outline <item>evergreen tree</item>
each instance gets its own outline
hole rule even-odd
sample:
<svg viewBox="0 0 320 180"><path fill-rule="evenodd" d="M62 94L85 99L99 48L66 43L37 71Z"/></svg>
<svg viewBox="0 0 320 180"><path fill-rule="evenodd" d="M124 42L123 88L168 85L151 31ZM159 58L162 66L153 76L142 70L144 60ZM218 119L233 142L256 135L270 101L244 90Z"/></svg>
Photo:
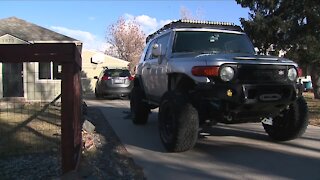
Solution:
<svg viewBox="0 0 320 180"><path fill-rule="evenodd" d="M236 0L241 6L250 9L249 19L240 18L241 23L245 31L253 41L254 45L264 53L272 44L276 51L283 50L287 51L286 57L296 61L302 67L306 66L310 67L310 71L311 75L315 98L320 99L320 2L313 0Z"/></svg>

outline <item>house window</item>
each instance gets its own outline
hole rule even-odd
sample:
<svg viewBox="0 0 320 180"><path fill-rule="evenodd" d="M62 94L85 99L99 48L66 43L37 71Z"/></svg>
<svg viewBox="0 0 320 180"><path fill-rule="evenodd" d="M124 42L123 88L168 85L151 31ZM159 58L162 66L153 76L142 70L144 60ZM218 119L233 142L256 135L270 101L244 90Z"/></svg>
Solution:
<svg viewBox="0 0 320 180"><path fill-rule="evenodd" d="M38 71L39 71L39 75L38 79L41 80L56 80L61 79L61 73L62 65L54 62L39 62Z"/></svg>
<svg viewBox="0 0 320 180"><path fill-rule="evenodd" d="M39 61L39 79L51 79L51 65L50 61L49 63L40 63Z"/></svg>

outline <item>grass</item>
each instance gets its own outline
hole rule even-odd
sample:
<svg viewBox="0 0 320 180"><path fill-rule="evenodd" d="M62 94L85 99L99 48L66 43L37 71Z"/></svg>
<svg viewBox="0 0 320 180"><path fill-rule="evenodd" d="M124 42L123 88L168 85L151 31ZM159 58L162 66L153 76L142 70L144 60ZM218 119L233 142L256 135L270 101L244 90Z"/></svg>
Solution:
<svg viewBox="0 0 320 180"><path fill-rule="evenodd" d="M49 106L43 106L46 104L40 103L35 103L17 104L19 103L11 105L5 106L1 106L0 111L0 156L14 155L18 154L33 153L48 151L58 151L59 149L60 140L61 118L60 119L61 114L60 107L51 105Z"/></svg>
<svg viewBox="0 0 320 180"><path fill-rule="evenodd" d="M318 99L314 99L313 93L307 92L305 93L303 93L303 95L305 98L307 102L309 110L309 124L317 126L320 126L320 100Z"/></svg>

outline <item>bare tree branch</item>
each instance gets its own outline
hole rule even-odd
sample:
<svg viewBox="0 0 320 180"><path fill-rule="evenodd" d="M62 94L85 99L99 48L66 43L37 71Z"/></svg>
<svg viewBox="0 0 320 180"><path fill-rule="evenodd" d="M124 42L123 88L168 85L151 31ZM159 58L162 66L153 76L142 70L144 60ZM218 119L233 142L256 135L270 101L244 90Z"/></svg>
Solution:
<svg viewBox="0 0 320 180"><path fill-rule="evenodd" d="M141 29L140 25L134 20L130 21L126 20L122 17L120 17L117 21L116 23L110 25L107 30L107 42L112 46L106 50L106 54L128 61L131 64L135 64L138 62L142 52L145 45L145 35Z"/></svg>
<svg viewBox="0 0 320 180"><path fill-rule="evenodd" d="M195 14L195 15L187 8L185 6L181 6L180 9L180 18L183 19L190 19L203 20L204 18L204 12L202 8L197 8Z"/></svg>
<svg viewBox="0 0 320 180"><path fill-rule="evenodd" d="M180 9L180 18L183 19L193 19L193 16L190 10L184 6L181 6Z"/></svg>

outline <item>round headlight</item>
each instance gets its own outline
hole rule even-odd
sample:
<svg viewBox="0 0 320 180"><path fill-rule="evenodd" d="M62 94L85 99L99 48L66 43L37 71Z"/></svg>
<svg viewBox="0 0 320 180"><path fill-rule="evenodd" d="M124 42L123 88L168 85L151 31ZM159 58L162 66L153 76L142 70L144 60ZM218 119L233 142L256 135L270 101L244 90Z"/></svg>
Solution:
<svg viewBox="0 0 320 180"><path fill-rule="evenodd" d="M221 68L220 73L220 78L224 81L228 81L232 80L232 79L234 76L234 72L233 68L232 68L228 66Z"/></svg>
<svg viewBox="0 0 320 180"><path fill-rule="evenodd" d="M297 75L297 70L294 68L290 68L288 71L288 76L289 80L294 81L296 81Z"/></svg>

